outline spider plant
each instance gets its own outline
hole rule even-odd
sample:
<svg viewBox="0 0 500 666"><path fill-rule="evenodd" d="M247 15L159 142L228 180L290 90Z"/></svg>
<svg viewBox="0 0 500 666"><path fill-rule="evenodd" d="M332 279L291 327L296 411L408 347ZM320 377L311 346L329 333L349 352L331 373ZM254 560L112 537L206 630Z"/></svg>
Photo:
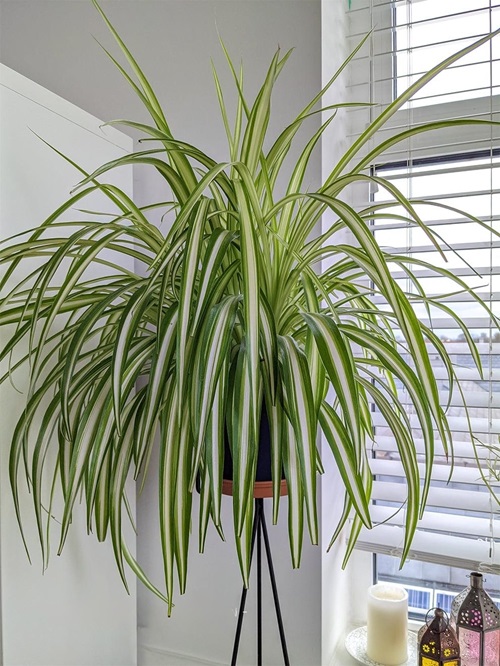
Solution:
<svg viewBox="0 0 500 666"><path fill-rule="evenodd" d="M367 224L381 212L377 203L356 211L344 196L350 184L371 181L393 198L388 213L421 228L443 257L442 242L420 218L414 204L384 178L371 176L366 168L390 147L418 133L455 125L492 125L485 120L459 119L407 129L377 144L377 133L409 99L437 74L491 38L485 36L432 69L389 105L347 150L318 190L308 191L302 185L311 154L340 108L356 104L336 104L320 109L321 100L359 49L363 41L313 100L271 142L267 138L273 88L291 53L276 52L254 101L245 98L242 72L235 69L225 49L237 99L234 119L230 119L216 70L213 78L229 146L227 162L217 162L195 146L175 138L149 82L117 32L94 0L124 59L123 65L106 51L151 115L151 125L121 119L113 122L142 132L144 149L105 164L90 174L74 163L83 178L73 193L41 226L3 243L0 258L3 268L0 322L10 332L0 358L21 354L1 379L6 380L25 364L30 369L25 408L16 426L10 449L10 479L19 525L23 528L19 482L27 480L32 497L44 564L49 553L49 532L57 495L62 497L58 552L62 551L77 503L84 502L88 529L102 541L111 539L120 576L126 586L125 563L171 608L176 576L181 594L186 588L193 493L198 479L200 498L199 547L202 552L210 520L223 538L221 499L225 437L229 443L234 471L232 500L237 551L244 583L248 586L255 472L261 414L264 407L270 423L274 521L278 516L282 469L288 486L288 526L292 565L299 567L305 528L313 545L318 542L317 475L323 471L316 441L321 433L328 443L345 487L345 504L332 543L349 524L347 559L362 526L371 527L370 504L372 481L366 450L373 431L371 404L375 403L396 441L407 480L405 558L429 492L436 433L450 456L453 450L446 413L441 405L429 354L438 354L448 372L450 395L456 383L454 367L440 339L414 312L416 302L440 308L459 324L479 369L480 359L467 327L443 302L425 293L413 271L430 270L475 295L457 275L419 260L387 253L378 245ZM130 517L125 484L132 477L142 484L151 473L149 462L155 447L159 448L158 513L166 593L154 586L127 549L121 524ZM146 165L162 176L171 199L140 208L124 192L105 181L108 172L125 165ZM98 190L116 205L115 216L89 216L89 220L61 221L62 216ZM320 111L328 118L310 136L286 176L286 158L301 126ZM421 484L408 406L401 403L397 385L406 390L425 443L425 474ZM167 209L171 223L165 233L147 219L149 209ZM408 294L392 276L394 267L404 271L414 288ZM326 210L334 216L329 229L313 236ZM16 279L26 260L38 260L37 269ZM137 271L124 270L120 257L134 258ZM106 267L106 275L98 280L88 273L92 267ZM277 196L277 179L288 182L284 195ZM316 271L322 259L330 262L323 272ZM338 238L348 229L352 244Z"/></svg>

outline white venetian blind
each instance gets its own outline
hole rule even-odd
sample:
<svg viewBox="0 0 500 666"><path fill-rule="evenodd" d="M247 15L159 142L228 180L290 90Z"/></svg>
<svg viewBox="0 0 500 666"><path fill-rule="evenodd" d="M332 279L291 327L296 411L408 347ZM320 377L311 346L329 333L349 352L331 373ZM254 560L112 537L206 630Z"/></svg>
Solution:
<svg viewBox="0 0 500 666"><path fill-rule="evenodd" d="M450 468L438 439L428 507L414 540L410 557L463 568L500 573L500 507L480 481L481 473L495 483L495 475L500 478L500 336L489 315L469 293L461 293L445 278L418 267L415 272L427 294L443 296L450 310L462 317L477 343L483 366L483 376L477 371L463 333L451 316L436 308L415 305L418 315L443 341L455 365L460 384L454 391L447 411L454 441L454 473L449 482ZM415 205L427 227L441 236L444 261L421 229L399 221L379 218L373 224L373 233L386 252L407 255L453 271L482 298L496 315L500 315L500 238L454 209L469 211L480 220L500 231L500 129L470 126L424 133L387 152L371 166L371 172L390 180L411 200L428 199L434 206ZM382 108L438 62L500 26L500 3L486 0L351 0L349 13L350 43L353 48L369 30L373 31L369 40L352 65L349 99L374 103L371 108L353 111L350 115L353 140ZM500 120L500 36L460 60L421 90L414 100L401 109L382 133L383 137L424 122L463 117ZM370 451L374 477L373 514L377 527L362 532L357 547L374 552L400 555L403 543L404 508L396 512L406 499L403 472L394 441L380 414L375 413L375 446ZM450 392L446 372L437 353L431 355L444 406ZM392 201L385 190L370 187L360 197L359 203ZM405 274L395 268L394 273L403 288L412 293L416 290ZM416 417L414 435L424 452Z"/></svg>

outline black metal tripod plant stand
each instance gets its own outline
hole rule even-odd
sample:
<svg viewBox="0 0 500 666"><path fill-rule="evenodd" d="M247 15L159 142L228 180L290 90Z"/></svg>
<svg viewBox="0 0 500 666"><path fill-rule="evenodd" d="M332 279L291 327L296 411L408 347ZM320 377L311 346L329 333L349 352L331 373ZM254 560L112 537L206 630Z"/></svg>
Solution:
<svg viewBox="0 0 500 666"><path fill-rule="evenodd" d="M253 562L253 557L255 542L257 542L257 666L262 666L262 546L262 538L263 536L271 584L284 662L285 666L290 666L286 641L280 607L271 551L269 541L264 511L263 498L256 498L252 532L251 557ZM243 619L248 589L243 587L241 598L231 661L231 666L236 666Z"/></svg>

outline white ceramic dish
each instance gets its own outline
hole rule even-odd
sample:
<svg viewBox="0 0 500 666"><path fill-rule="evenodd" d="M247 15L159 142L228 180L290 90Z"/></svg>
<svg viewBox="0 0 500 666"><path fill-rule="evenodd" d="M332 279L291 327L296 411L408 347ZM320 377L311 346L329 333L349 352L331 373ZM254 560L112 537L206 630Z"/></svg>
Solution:
<svg viewBox="0 0 500 666"><path fill-rule="evenodd" d="M367 639L367 626L362 626L350 632L345 641L345 645L346 649L351 656L359 662L367 666L386 666L370 659L366 653ZM413 632L408 631L408 660L399 666L417 666L417 635Z"/></svg>

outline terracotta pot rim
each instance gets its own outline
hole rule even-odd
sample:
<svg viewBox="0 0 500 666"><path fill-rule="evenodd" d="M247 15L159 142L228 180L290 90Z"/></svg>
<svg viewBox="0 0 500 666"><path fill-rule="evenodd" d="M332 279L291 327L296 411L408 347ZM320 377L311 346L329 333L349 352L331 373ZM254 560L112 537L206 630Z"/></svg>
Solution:
<svg viewBox="0 0 500 666"><path fill-rule="evenodd" d="M271 498L273 495L273 485L272 481L260 481L254 483L254 489L253 496L255 499L264 498ZM222 494L232 496L233 494L233 481L224 479L222 486ZM280 486L280 495L284 496L288 494L286 479L282 479Z"/></svg>

